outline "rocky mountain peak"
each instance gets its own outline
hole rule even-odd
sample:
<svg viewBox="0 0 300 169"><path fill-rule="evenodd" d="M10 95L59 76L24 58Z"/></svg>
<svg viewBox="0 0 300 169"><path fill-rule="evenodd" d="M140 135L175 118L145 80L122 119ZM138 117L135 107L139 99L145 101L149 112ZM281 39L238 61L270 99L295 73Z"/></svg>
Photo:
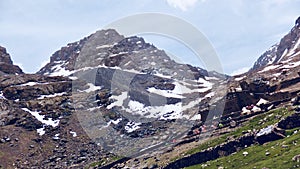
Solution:
<svg viewBox="0 0 300 169"><path fill-rule="evenodd" d="M272 46L271 48L261 55L255 63L251 70L255 70L263 67L268 65L275 64L281 62L286 61L294 57L294 56L299 54L300 46L300 25L299 27L300 20L300 16L296 21L294 26L289 33L282 38L279 43Z"/></svg>
<svg viewBox="0 0 300 169"><path fill-rule="evenodd" d="M117 33L115 30L111 29L106 29L108 30L101 30L94 33L89 36L82 39L76 42L70 43L63 47L59 50L54 53L50 58L50 62L38 71L37 74L58 75L65 75L69 73L70 73L70 71L74 70L76 60L78 57L83 47L86 43L88 41L89 41L89 45L93 46L93 45L105 47L106 46L112 45L118 42L122 39L124 38L124 37ZM90 49L89 46L86 46L86 50L91 50L88 52L95 52L96 49ZM102 47L97 49L98 50L102 51ZM60 71L64 73L54 73Z"/></svg>
<svg viewBox="0 0 300 169"><path fill-rule="evenodd" d="M57 51L52 55L49 63L39 71L36 73L53 76L70 76L75 73L88 67L90 68L103 67L112 67L124 70L132 70L144 73L165 75L179 79L193 79L201 77L208 76L208 72L205 70L191 66L177 63L173 60L162 50L160 50L153 45L147 42L141 37L134 36L128 37L121 36L116 30L110 29L98 31L83 39L77 42L71 43Z"/></svg>
<svg viewBox="0 0 300 169"><path fill-rule="evenodd" d="M262 144L284 138L284 129L299 129L299 113L292 115L287 110L291 108L268 111L293 104L299 112L300 98L300 86L299 21L296 25L289 34L284 37L279 44L273 46L261 58L255 71L229 79L223 79L221 74L204 70L190 65L177 63L168 56L165 52L146 42L140 37L124 37L111 29L99 31L77 42L67 44L51 56L50 62L36 74L21 74L13 73L0 77L0 159L0 168L142 168L183 168L232 154L246 147L250 148L257 143ZM5 48L0 48L0 73L8 70L12 71L13 64ZM216 141L208 139L210 135L213 139L226 138L223 143L212 146ZM206 148L199 149L200 139L208 143ZM296 146L295 142L281 147L289 151L288 146ZM297 131L290 137L297 139ZM189 156L186 151L193 152L198 150ZM226 104L221 105L222 99Z"/></svg>
<svg viewBox="0 0 300 169"><path fill-rule="evenodd" d="M3 62L9 64L13 64L12 60L11 59L9 54L7 53L6 48L5 48L1 46L0 47L0 62Z"/></svg>
<svg viewBox="0 0 300 169"><path fill-rule="evenodd" d="M6 48L5 48L1 46L0 47L0 75L7 74L21 74L23 73L19 66L13 65L13 63L9 54L7 53Z"/></svg>
<svg viewBox="0 0 300 169"><path fill-rule="evenodd" d="M300 18L299 16L295 23L295 24L298 28L300 25Z"/></svg>

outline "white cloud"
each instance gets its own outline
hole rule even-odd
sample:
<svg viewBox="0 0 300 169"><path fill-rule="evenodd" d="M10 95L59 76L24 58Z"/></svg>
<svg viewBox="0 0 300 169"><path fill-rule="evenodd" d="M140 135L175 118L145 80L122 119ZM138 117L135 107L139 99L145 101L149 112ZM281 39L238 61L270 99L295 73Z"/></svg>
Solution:
<svg viewBox="0 0 300 169"><path fill-rule="evenodd" d="M179 8L180 10L185 11L189 8L194 6L198 0L166 0L169 5L175 8ZM206 0L200 0L203 2Z"/></svg>
<svg viewBox="0 0 300 169"><path fill-rule="evenodd" d="M247 67L244 67L239 69L238 69L234 71L229 75L233 76L238 75L246 72L251 68Z"/></svg>

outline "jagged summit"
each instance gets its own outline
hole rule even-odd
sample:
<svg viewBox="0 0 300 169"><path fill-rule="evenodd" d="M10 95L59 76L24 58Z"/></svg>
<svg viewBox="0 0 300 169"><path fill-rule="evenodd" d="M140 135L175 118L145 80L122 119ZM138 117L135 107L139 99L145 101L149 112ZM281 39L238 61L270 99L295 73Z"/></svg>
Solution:
<svg viewBox="0 0 300 169"><path fill-rule="evenodd" d="M105 30L101 30L77 42L71 43L57 51L52 55L49 63L38 71L37 74L40 74L54 76L70 76L74 73L86 67L99 67L103 66L112 67L128 70L134 70L139 72L171 76L179 79L188 78L201 77L208 76L209 73L205 70L200 68L195 68L195 67L177 63L168 56L164 51L157 48L153 45L146 42L143 38L135 36L127 37L121 36L116 30L110 29Z"/></svg>
<svg viewBox="0 0 300 169"><path fill-rule="evenodd" d="M300 20L300 16L296 21L294 26L289 33L282 38L279 43L274 45L268 50L258 58L251 70L251 71L256 70L265 66L282 62L290 60L295 60L291 58L297 57L299 56L300 46L300 25L299 27Z"/></svg>
<svg viewBox="0 0 300 169"><path fill-rule="evenodd" d="M19 66L13 65L13 61L12 61L10 56L7 52L5 47L0 46L0 75L7 74L22 74L23 72Z"/></svg>
<svg viewBox="0 0 300 169"><path fill-rule="evenodd" d="M110 29L98 31L89 36L82 39L76 42L70 43L66 46L55 52L50 58L50 62L47 64L36 73L39 74L46 74L51 75L49 74L58 75L65 75L69 73L69 71L70 71L74 70L75 62L81 50L87 41L89 40L96 44L93 45L111 45L119 41L124 38L124 37L118 34L115 30L111 29ZM57 65L63 63L63 67L57 67ZM90 38L96 38L97 36L98 41L92 41L94 40ZM60 73L56 73L59 72L60 70Z"/></svg>

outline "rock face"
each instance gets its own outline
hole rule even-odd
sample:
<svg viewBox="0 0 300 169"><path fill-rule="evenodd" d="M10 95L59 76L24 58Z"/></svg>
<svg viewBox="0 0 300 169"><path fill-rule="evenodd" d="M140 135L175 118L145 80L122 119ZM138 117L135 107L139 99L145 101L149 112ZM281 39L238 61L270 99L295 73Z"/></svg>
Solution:
<svg viewBox="0 0 300 169"><path fill-rule="evenodd" d="M300 127L300 114L299 112L294 114L290 116L289 116L285 119L281 121L278 125L278 127L279 127L283 129L291 129L295 128Z"/></svg>
<svg viewBox="0 0 300 169"><path fill-rule="evenodd" d="M7 52L5 48L0 46L0 75L7 74L21 74L23 73L21 69L17 66L12 64L14 63L12 61L10 57L10 56Z"/></svg>
<svg viewBox="0 0 300 169"><path fill-rule="evenodd" d="M13 163L19 168L27 168L41 166L51 168L65 168L72 165L83 168L94 161L107 162L111 154L103 150L102 146L96 146L99 142L89 134L89 126L93 132L102 131L98 128L109 128L111 134L124 135L130 139L124 143L121 137L113 138L105 143L110 146L113 142L118 143L114 146L121 149L128 143L135 143L137 151L144 149L154 144L152 137L164 140L173 138L164 136L169 133L182 131L193 123L182 123L183 119L191 118L194 114L198 113L198 106L202 101L208 102L213 95L213 86L221 81L222 75L214 73L210 75L206 70L188 65L177 63L167 56L165 52L146 42L140 37L125 37L119 34L114 30L109 29L97 32L77 42L69 44L53 54L48 64L35 74L24 74L14 66L5 48L1 48L0 69L5 76L0 76L0 129L0 137L6 138L8 136L19 141L15 143L19 148L12 146L5 141L1 146L1 150L7 155L5 159L0 159L2 167L11 167ZM91 71L95 76L93 81L84 78L90 76ZM26 140L19 140L25 136L21 133L26 133ZM73 78L82 74L83 78ZM19 152L27 155L21 157ZM85 116L82 120L80 114ZM48 151L39 152L44 149ZM13 135L8 134L12 131Z"/></svg>
<svg viewBox="0 0 300 169"><path fill-rule="evenodd" d="M162 50L157 49L154 45L147 43L143 38L135 36L127 37L120 35L114 30L109 29L99 31L77 42L70 44L56 52L51 56L50 63L40 70L38 74L53 76L62 76L77 79L77 81L73 81L72 91L76 91L75 104L78 109L95 110L101 109L109 112L102 117L103 123L96 124L92 127L94 119L90 119L83 117L81 119L86 126L81 126L92 134L93 127L97 127L106 130L105 126L109 126L116 132L115 135L125 134L132 138L144 138L148 137L146 142L130 141L122 139L110 138L106 142L101 143L106 145L116 141L115 145L109 145L115 149L123 149L124 147L117 147L121 144L125 145L131 143L133 143L140 148L131 148L135 150L142 150L146 147L151 147L152 142L151 137L165 138L158 136L163 133L181 133L185 130L182 128L169 128L170 125L181 125L181 120L193 118L193 116L199 113L199 104L208 109L208 105L203 103L209 102L214 95L214 88L223 86L219 83L227 79L216 73L210 73L203 69L184 64L177 63L173 60ZM108 97L99 97L103 91L109 93ZM18 90L11 88L9 92L12 96ZM38 89L37 95L46 91ZM92 113L92 111L87 111L87 114ZM193 123L188 123L185 125L190 125ZM102 138L93 138L99 140Z"/></svg>
<svg viewBox="0 0 300 169"><path fill-rule="evenodd" d="M281 39L279 43L273 46L258 58L251 70L255 70L268 65L286 61L296 54L299 54L300 48L300 36L299 17L296 21L294 28L286 35Z"/></svg>
<svg viewBox="0 0 300 169"><path fill-rule="evenodd" d="M268 127L261 129L256 135L256 139L259 144L263 144L267 142L273 141L284 138L285 137L284 132L282 129L277 128L273 126L268 126Z"/></svg>
<svg viewBox="0 0 300 169"><path fill-rule="evenodd" d="M219 145L218 146L209 148L200 152L183 158L173 162L163 168L165 169L169 169L182 168L194 165L199 164L225 156L229 155L248 146L255 143L254 135L253 134L249 134L244 136L243 136L232 141L229 141L223 144Z"/></svg>
<svg viewBox="0 0 300 169"><path fill-rule="evenodd" d="M300 28L296 20L296 25L292 28L290 32L281 39L279 43L273 46L262 55L255 63L252 69L248 72L244 74L234 77L230 83L231 88L230 95L237 95L237 93L244 93L247 97L247 105L255 105L261 98L265 100L269 101L269 103L260 107L266 111L270 106L275 106L288 101L296 97L299 91L300 83L299 73L300 63ZM245 104L238 106L240 101L237 99L240 97L227 97L232 99L231 104L228 104L230 109L235 110L245 106Z"/></svg>
<svg viewBox="0 0 300 169"><path fill-rule="evenodd" d="M104 30L98 31L95 33L89 36L84 38L77 42L71 43L57 51L50 57L50 63L49 63L36 73L39 74L50 75L54 75L67 76L71 74L67 72L74 70L76 65L75 64L80 53L83 47L86 43L88 40L93 42L95 46L101 46L104 48L98 48L99 52L104 50L106 52L105 47L108 47L118 42L124 38L124 36L118 34L115 30L109 29L108 30ZM106 58L107 55L106 55L104 51L101 56L97 56L99 57ZM90 53L91 52L95 51L95 49L91 49ZM94 39L98 39L95 42Z"/></svg>
<svg viewBox="0 0 300 169"><path fill-rule="evenodd" d="M282 104L287 104L299 91L300 83L299 72L300 61L299 48L299 20L296 25L288 35L283 38L279 44L274 46L259 59L247 76L232 77L229 82L229 88L217 89L228 81L223 75L189 65L177 63L168 56L165 52L146 42L140 37L125 37L111 29L99 31L77 42L71 43L57 51L51 57L49 63L35 74L23 74L21 69L13 64L5 48L0 47L0 141L1 153L5 154L4 158L0 158L0 167L11 168L13 163L15 168L38 168L42 166L46 168L90 167L110 163L114 158L107 150L117 152L125 147L126 153L135 150L142 153L147 146L152 151L158 143L164 142L169 145L182 137L187 138L186 133L177 133L191 130L190 135L214 128L216 124L210 119L211 125L204 126L203 124L208 116L213 113L213 120L220 120L222 127L227 127L233 122L232 129L248 118ZM171 163L168 168L176 168L211 160L230 154L256 142L263 143L284 137L280 131L273 128L267 132L262 131L258 136L252 133ZM279 127L286 129L292 127L299 126L299 116L293 115L279 123ZM225 110L219 108L220 100L225 100ZM218 90L229 91L226 95L218 95ZM152 168L159 167L155 164Z"/></svg>
<svg viewBox="0 0 300 169"><path fill-rule="evenodd" d="M11 60L10 56L7 52L5 48L0 46L0 62L2 62L8 64L13 64L12 60Z"/></svg>

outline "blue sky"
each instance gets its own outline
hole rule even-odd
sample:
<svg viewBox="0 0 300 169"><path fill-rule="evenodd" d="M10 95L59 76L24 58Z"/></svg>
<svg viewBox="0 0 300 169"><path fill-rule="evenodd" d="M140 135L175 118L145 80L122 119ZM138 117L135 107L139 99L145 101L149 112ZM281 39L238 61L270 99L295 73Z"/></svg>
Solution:
<svg viewBox="0 0 300 169"><path fill-rule="evenodd" d="M294 25L295 20L300 14L300 0L103 0L99 1L95 0L25 0L21 1L15 0L0 0L0 45L6 47L12 57L14 62L22 67L25 72L36 72L44 63L48 61L52 53L64 46L68 43L76 41L104 27L108 24L123 17L146 12L154 12L173 15L185 20L199 29L209 40L217 52L224 69L225 73L230 74L244 70L252 66L256 59L266 50L272 45L278 42L282 36L288 32ZM192 60L196 57L192 53L177 42L173 42L169 39L146 36L146 40L161 48L165 49L178 57L185 62L199 64Z"/></svg>

